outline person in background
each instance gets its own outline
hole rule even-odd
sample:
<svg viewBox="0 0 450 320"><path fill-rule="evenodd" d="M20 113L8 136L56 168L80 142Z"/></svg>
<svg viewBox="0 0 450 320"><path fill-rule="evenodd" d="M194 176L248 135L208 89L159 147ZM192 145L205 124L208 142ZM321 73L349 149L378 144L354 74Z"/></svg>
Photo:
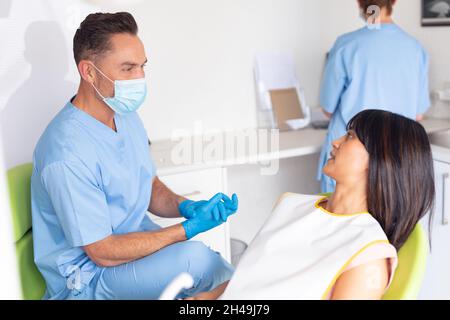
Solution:
<svg viewBox="0 0 450 320"><path fill-rule="evenodd" d="M31 181L33 238L35 263L46 281L45 299L157 299L169 283L182 272L192 274L194 286L181 292L177 298L185 298L206 290L211 290L227 282L235 269L218 253L198 241L186 241L225 222L229 216L237 211L237 195L233 195L232 200L220 192L208 201L192 201L174 193L159 180L149 151L147 133L136 111L144 102L147 91L144 68L147 60L143 44L137 34L137 24L130 13L91 13L81 24L74 36L74 57L81 79L77 94L65 105L48 126L38 142L33 157L34 167ZM187 218L184 222L163 229L149 218L147 211L164 218Z"/></svg>
<svg viewBox="0 0 450 320"><path fill-rule="evenodd" d="M353 32L342 35L337 39L328 56L320 96L320 103L325 113L330 119L327 137L323 146L319 160L317 178L321 183L322 192L333 192L335 188L335 181L323 173L323 168L329 159L332 146L332 141L345 134L348 121L359 112L366 109L380 109L389 111L420 121L430 105L428 82L428 69L429 59L427 53L420 43L404 31L393 21L392 14L396 0L358 0L359 7L364 18L367 22L366 26Z"/></svg>

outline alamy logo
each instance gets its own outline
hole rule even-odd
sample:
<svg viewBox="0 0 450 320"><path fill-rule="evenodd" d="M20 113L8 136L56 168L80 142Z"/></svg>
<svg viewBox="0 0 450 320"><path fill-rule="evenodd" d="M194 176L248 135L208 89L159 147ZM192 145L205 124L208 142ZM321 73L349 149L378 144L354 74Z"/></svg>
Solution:
<svg viewBox="0 0 450 320"><path fill-rule="evenodd" d="M211 165L216 164L225 166L239 164L259 164L261 175L277 175L279 168L279 129L253 129L218 132L203 132L201 121L194 124L194 132L193 134L187 130L177 130L173 132L171 140L176 143L171 152L171 160L174 165L189 165L202 164Z"/></svg>
<svg viewBox="0 0 450 320"><path fill-rule="evenodd" d="M75 265L71 265L70 267L69 265L68 271L69 275L66 281L66 285L69 290L77 290L77 291L81 290L81 271L79 267Z"/></svg>
<svg viewBox="0 0 450 320"><path fill-rule="evenodd" d="M372 5L367 8L366 14L367 16L367 27L371 30L377 30L381 28L381 8L376 5Z"/></svg>

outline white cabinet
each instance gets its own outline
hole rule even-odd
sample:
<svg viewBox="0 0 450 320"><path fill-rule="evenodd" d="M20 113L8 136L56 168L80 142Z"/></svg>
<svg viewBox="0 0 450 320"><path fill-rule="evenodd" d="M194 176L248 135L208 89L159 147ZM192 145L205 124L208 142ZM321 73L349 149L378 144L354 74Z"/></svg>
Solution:
<svg viewBox="0 0 450 320"><path fill-rule="evenodd" d="M187 198L194 200L207 200L219 192L226 193L226 168L214 168L205 170L193 171L175 174L159 176L160 180L176 193ZM227 261L231 262L230 245L229 226L227 222L211 230L196 236L192 240L203 242L212 249L220 253ZM162 227L166 227L172 225L183 222L185 218L178 218L172 219L162 218L149 213L150 218L156 223Z"/></svg>
<svg viewBox="0 0 450 320"><path fill-rule="evenodd" d="M427 266L424 281L421 292L419 296L420 299L450 299L450 164L438 161L434 161L436 192L436 200L432 222L431 237L432 246L430 254L428 255ZM429 214L421 222L428 235L428 228Z"/></svg>

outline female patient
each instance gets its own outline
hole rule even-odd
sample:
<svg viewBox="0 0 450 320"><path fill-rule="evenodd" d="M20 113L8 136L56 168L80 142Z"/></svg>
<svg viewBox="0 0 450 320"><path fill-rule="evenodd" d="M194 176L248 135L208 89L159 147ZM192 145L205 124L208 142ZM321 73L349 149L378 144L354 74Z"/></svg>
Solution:
<svg viewBox="0 0 450 320"><path fill-rule="evenodd" d="M320 299L380 299L392 281L397 263L397 252L405 242L419 220L432 208L434 200L433 166L430 146L426 132L420 124L402 116L381 110L367 110L358 114L349 122L345 136L333 142L331 158L323 169L324 173L337 181L336 192L329 197L289 194L279 202L243 256L231 280L213 291L200 294L192 299Z"/></svg>

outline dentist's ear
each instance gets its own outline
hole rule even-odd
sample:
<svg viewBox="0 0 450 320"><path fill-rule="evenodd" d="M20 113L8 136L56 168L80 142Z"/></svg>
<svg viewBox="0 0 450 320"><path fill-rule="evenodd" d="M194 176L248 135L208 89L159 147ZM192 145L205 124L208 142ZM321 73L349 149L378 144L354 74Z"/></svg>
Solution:
<svg viewBox="0 0 450 320"><path fill-rule="evenodd" d="M94 83L96 75L94 68L91 62L87 60L81 60L78 65L78 70L80 74L81 78L89 83Z"/></svg>

